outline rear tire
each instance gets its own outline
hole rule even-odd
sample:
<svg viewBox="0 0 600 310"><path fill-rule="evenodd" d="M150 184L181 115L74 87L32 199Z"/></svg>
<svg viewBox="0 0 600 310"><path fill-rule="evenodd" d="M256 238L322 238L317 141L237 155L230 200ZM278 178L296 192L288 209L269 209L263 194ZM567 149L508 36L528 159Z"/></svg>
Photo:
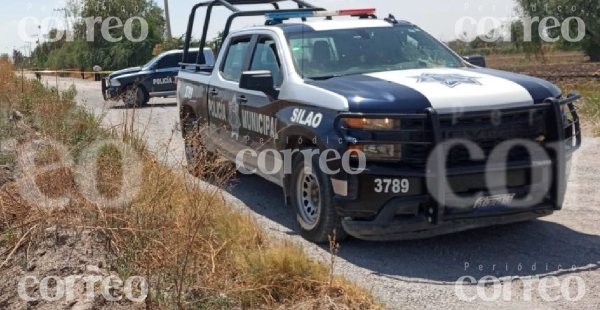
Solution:
<svg viewBox="0 0 600 310"><path fill-rule="evenodd" d="M234 166L225 159L207 150L202 141L202 132L201 127L196 118L192 116L187 116L186 119L181 120L183 127L183 131L185 146L185 152L187 164L187 168L190 174L194 176L219 185L219 183L226 182L235 171Z"/></svg>
<svg viewBox="0 0 600 310"><path fill-rule="evenodd" d="M130 108L139 108L145 106L149 100L148 96L145 91L141 87L133 85L129 85L126 89L123 95L123 100L125 107Z"/></svg>
<svg viewBox="0 0 600 310"><path fill-rule="evenodd" d="M201 161L206 160L206 159L203 153L206 152L201 140L201 133L199 124L197 119L190 115L189 115L182 121L185 146L185 151L186 159L188 166L188 170L192 175L199 176L198 170L201 165Z"/></svg>
<svg viewBox="0 0 600 310"><path fill-rule="evenodd" d="M294 157L293 170L290 184L291 204L296 210L298 224L299 224L302 237L310 241L317 243L328 243L330 237L336 236L336 241L342 241L348 237L341 224L341 218L335 209L333 202L334 195L330 176L326 175L319 168L319 163L318 156L314 155L311 157L312 167L308 167L305 162L304 157L301 153Z"/></svg>

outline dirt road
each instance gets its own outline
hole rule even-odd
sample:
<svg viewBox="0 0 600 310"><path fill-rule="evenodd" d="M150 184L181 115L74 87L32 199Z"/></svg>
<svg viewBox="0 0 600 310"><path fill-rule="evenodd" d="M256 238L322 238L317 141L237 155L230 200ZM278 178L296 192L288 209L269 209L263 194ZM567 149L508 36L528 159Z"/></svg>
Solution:
<svg viewBox="0 0 600 310"><path fill-rule="evenodd" d="M586 139L584 146L575 159L565 209L548 218L521 224L483 229L421 241L376 243L351 240L343 244L336 265L336 273L343 275L370 290L390 308L429 309L485 308L528 309L537 308L600 309L600 189L600 139ZM143 134L152 150L174 167L181 167L183 156L183 144L177 129L178 114L174 99L152 100L149 107L134 111L124 109L120 103L105 103L100 96L100 83L80 80L47 78L46 82L63 90L73 83L77 86L79 103L99 115L103 115L103 122L108 127L118 127L133 120L138 131ZM247 210L273 236L302 244L309 254L317 258L328 259L328 250L302 240L295 231L294 212L286 208L279 188L255 176L241 176L232 183L228 199L243 210ZM464 276L471 276L478 280L486 276L501 278L503 283L497 286L455 285L456 280ZM579 298L577 288L585 288L584 294ZM523 277L523 281L510 279L516 276ZM494 289L501 294L493 296ZM555 275L559 283L553 283ZM561 293L560 284L565 288Z"/></svg>

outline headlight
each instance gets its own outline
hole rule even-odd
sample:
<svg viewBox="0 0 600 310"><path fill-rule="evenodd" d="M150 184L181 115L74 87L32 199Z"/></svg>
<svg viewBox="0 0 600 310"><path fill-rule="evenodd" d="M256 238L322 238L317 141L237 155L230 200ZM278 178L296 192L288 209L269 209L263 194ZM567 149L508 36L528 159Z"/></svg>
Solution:
<svg viewBox="0 0 600 310"><path fill-rule="evenodd" d="M116 79L111 79L110 82L110 86L121 86L121 83Z"/></svg>
<svg viewBox="0 0 600 310"><path fill-rule="evenodd" d="M391 130L400 129L400 120L398 119L382 118L378 119L362 118L348 118L344 120L344 122L347 128L351 129L374 130Z"/></svg>
<svg viewBox="0 0 600 310"><path fill-rule="evenodd" d="M402 158L402 146L397 144L370 144L368 145L351 145L350 150L364 153L367 159L367 160L384 161L400 161ZM353 158L358 157L356 154L351 155Z"/></svg>

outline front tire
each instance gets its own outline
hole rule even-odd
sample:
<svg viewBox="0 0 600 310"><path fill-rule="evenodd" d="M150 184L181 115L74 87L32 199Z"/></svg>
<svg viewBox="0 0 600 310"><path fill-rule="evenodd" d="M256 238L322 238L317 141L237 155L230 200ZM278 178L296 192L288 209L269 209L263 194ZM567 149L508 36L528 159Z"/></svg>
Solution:
<svg viewBox="0 0 600 310"><path fill-rule="evenodd" d="M313 155L309 162L312 163L309 167L306 163L303 154L309 154L305 151L294 157L293 171L290 184L291 204L296 210L298 224L299 224L302 237L310 241L317 243L325 243L329 242L329 238L335 235L337 241L343 241L347 236L341 224L341 218L336 211L333 202L334 195L330 176L326 175L319 168L319 163L318 156Z"/></svg>
<svg viewBox="0 0 600 310"><path fill-rule="evenodd" d="M147 104L149 100L148 96L144 90L140 87L135 85L129 85L126 89L123 95L123 100L125 107L130 108L139 108Z"/></svg>

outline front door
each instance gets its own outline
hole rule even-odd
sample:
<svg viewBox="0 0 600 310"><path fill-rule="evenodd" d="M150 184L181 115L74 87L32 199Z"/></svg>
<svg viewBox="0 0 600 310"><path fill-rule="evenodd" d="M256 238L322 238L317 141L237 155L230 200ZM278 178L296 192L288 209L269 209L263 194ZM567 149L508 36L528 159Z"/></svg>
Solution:
<svg viewBox="0 0 600 310"><path fill-rule="evenodd" d="M215 74L211 80L209 91L209 104L210 126L213 138L219 139L217 143L226 156L233 160L237 159L238 155L242 156L246 167L250 169L256 169L260 172L273 172L268 174L261 173L262 176L274 182L279 182L281 171L274 172L275 162L274 154L277 150L276 143L279 138L278 123L276 116L277 109L272 105L275 98L271 98L264 93L239 88L239 82L244 71L253 70L267 70L271 72L274 78L275 88L280 87L283 81L282 67L276 42L270 35L255 35L234 37L226 48L225 59L220 63L219 74ZM255 153L245 152L252 149ZM260 157L265 160L260 162Z"/></svg>
<svg viewBox="0 0 600 310"><path fill-rule="evenodd" d="M151 80L152 86L149 92L156 96L171 96L175 94L177 86L175 81L179 71L179 63L182 57L182 53L177 53L175 54L170 54L166 55L158 61L154 72L151 76Z"/></svg>
<svg viewBox="0 0 600 310"><path fill-rule="evenodd" d="M240 111L240 106L243 100L242 92L239 87L239 83L242 73L248 66L252 36L242 36L232 38L225 53L225 57L211 80L208 92L209 128L209 133L221 152L230 159L235 159L237 155L244 147L243 141L240 135L241 126Z"/></svg>
<svg viewBox="0 0 600 310"><path fill-rule="evenodd" d="M274 156L278 150L276 144L279 138L278 125L278 121L276 117L277 109L273 104L273 100L277 100L261 92L246 90L241 90L238 100L241 100L240 105L240 118L242 127L240 134L246 147L254 150L259 154L263 154L263 161L258 162L256 158L252 162L262 173L263 177L278 183L280 171L275 171L277 166L275 161L277 160ZM271 36L266 35L258 35L253 46L252 58L249 67L249 71L270 71L273 77L275 88L279 88L283 82L282 66L276 42Z"/></svg>

